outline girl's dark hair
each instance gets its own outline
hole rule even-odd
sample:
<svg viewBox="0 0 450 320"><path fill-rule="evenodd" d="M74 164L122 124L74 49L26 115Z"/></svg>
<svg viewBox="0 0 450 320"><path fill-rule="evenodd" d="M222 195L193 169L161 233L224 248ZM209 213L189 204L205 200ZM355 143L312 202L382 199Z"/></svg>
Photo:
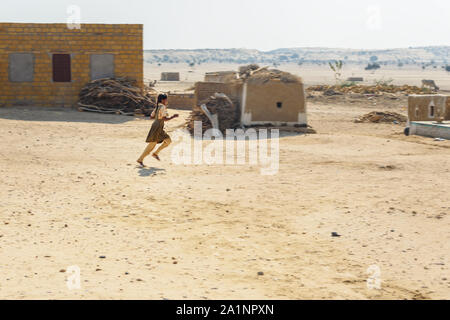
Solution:
<svg viewBox="0 0 450 320"><path fill-rule="evenodd" d="M168 98L167 94L161 93L163 94L159 94L157 100L157 104L161 103L163 100L168 99Z"/></svg>

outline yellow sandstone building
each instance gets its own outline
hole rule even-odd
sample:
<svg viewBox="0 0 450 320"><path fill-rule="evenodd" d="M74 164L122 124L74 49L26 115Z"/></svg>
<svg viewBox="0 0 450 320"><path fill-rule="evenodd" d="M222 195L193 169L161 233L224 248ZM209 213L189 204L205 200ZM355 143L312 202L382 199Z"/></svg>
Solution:
<svg viewBox="0 0 450 320"><path fill-rule="evenodd" d="M138 86L143 88L143 25L135 25L81 24L79 29L71 29L65 24L44 24L0 23L0 106L12 106L16 105L35 106L75 106L78 100L78 95L82 87L92 80L108 77L126 77L136 80Z"/></svg>

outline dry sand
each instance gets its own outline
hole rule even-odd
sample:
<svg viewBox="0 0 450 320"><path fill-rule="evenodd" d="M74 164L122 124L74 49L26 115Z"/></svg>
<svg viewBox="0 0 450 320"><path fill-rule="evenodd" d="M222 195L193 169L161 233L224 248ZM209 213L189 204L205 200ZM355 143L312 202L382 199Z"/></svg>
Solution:
<svg viewBox="0 0 450 320"><path fill-rule="evenodd" d="M60 109L0 108L0 218L0 298L5 299L164 299L450 299L450 141L436 142L428 138L403 136L403 126L391 124L355 124L353 119L367 112L384 109L380 106L309 103L310 124L318 131L317 135L284 134L280 141L280 170L276 176L262 176L257 166L177 166L170 163L170 148L162 153L163 163L147 158L148 169L137 168L135 161L142 149L151 121L120 116L92 114ZM65 270L72 265L81 267L81 290L67 290ZM370 265L376 265L381 269L382 290L368 290L366 281L369 276L366 272ZM181 110L181 117L168 125L169 132L181 125L188 113ZM404 107L396 106L390 111L405 112ZM331 237L331 232L338 232L342 237Z"/></svg>

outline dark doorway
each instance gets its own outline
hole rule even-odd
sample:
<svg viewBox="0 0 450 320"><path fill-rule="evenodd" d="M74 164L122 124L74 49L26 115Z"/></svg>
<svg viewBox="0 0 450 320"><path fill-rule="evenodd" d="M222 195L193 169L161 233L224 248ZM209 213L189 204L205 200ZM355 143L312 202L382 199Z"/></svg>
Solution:
<svg viewBox="0 0 450 320"><path fill-rule="evenodd" d="M53 81L56 82L70 82L71 80L71 58L70 54L53 54L52 65L53 63Z"/></svg>

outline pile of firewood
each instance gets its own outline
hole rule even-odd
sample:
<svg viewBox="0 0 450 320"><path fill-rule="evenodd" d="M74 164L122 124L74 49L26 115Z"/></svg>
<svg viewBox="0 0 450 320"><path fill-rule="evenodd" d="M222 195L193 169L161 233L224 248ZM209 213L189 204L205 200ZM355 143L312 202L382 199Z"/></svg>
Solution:
<svg viewBox="0 0 450 320"><path fill-rule="evenodd" d="M213 128L213 124L202 110L200 106L204 104L212 115L218 115L219 129L224 135L226 133L226 129L232 129L237 127L239 124L238 102L234 102L224 95L217 94L212 96L205 101L201 102L199 106L195 106L187 120L186 126L192 135L194 132L194 121L202 121L202 133L209 129Z"/></svg>
<svg viewBox="0 0 450 320"><path fill-rule="evenodd" d="M154 95L153 89L147 86L142 90L136 86L136 82L126 78L106 78L92 81L83 87L79 95L79 111L86 111L104 113L128 115L142 115L147 116L151 114L155 106Z"/></svg>
<svg viewBox="0 0 450 320"><path fill-rule="evenodd" d="M349 93L368 94L375 94L380 95L384 93L397 94L431 94L436 93L428 88L420 88L416 86L402 85L404 86L388 85L380 84L378 85L317 85L307 88L307 92L321 92L325 95L336 95Z"/></svg>
<svg viewBox="0 0 450 320"><path fill-rule="evenodd" d="M260 67L256 64L250 64L250 65L239 67L239 78L244 81L251 84L257 84L261 85L266 83L272 80L278 80L285 83L303 83L301 78L290 73L286 72L276 69L270 69L266 66L267 67Z"/></svg>
<svg viewBox="0 0 450 320"><path fill-rule="evenodd" d="M239 74L240 78L246 78L250 76L253 72L260 69L260 66L257 64L250 64L248 65L247 65L239 67Z"/></svg>
<svg viewBox="0 0 450 320"><path fill-rule="evenodd" d="M398 113L394 112L387 112L389 111L383 112L375 111L370 113L369 113L362 116L356 119L355 120L356 123L365 123L363 122L370 123L403 123L407 122L407 117Z"/></svg>

